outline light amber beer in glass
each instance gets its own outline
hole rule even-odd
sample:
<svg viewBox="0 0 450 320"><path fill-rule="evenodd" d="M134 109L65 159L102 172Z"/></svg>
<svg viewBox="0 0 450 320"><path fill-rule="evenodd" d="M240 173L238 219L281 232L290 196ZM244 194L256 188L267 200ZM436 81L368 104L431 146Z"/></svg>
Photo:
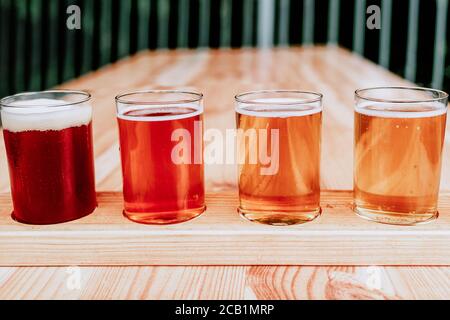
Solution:
<svg viewBox="0 0 450 320"><path fill-rule="evenodd" d="M441 169L441 158L445 135L447 104L447 94L437 90L417 88L392 87L394 88L376 88L357 90L356 95L355 125L354 178L354 200L356 213L365 218L383 223L405 225L410 225L430 221L438 217L437 209Z"/></svg>
<svg viewBox="0 0 450 320"><path fill-rule="evenodd" d="M203 115L202 94L177 91L148 91L125 94L117 97L118 119L122 165L124 206L124 215L133 221L148 224L172 224L189 220L201 214L205 209L204 185L203 144L202 134L203 126Z"/></svg>
<svg viewBox="0 0 450 320"><path fill-rule="evenodd" d="M247 220L274 225L289 225L303 223L313 220L321 214L320 201L320 166L322 103L322 96L318 93L295 91L261 91L241 94L236 97L236 102L239 170L238 174L239 194L240 204L238 210Z"/></svg>
<svg viewBox="0 0 450 320"><path fill-rule="evenodd" d="M96 200L92 132L92 108L89 102L91 96L86 92L57 90L19 94L5 98L0 101L4 140L9 168L11 191L13 203L13 218L20 222L31 224L51 224L65 222L86 216L94 210L97 204Z"/></svg>

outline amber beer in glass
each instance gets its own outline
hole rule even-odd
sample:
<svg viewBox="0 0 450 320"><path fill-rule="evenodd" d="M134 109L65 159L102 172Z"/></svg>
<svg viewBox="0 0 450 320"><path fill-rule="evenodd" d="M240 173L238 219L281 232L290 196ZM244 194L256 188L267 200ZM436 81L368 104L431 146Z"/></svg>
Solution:
<svg viewBox="0 0 450 320"><path fill-rule="evenodd" d="M73 220L87 215L93 211L97 204L96 200L92 135L92 108L90 104L90 94L79 91L61 91L57 90L29 93L24 93L4 98L0 101L4 140L9 168L11 189L13 204L13 218L20 222L31 224L51 224Z"/></svg>
<svg viewBox="0 0 450 320"><path fill-rule="evenodd" d="M238 146L237 150L239 167L238 178L240 204L238 210L247 220L274 225L289 225L303 223L313 220L321 214L320 201L320 164L322 108L322 95L314 92L288 91L259 91L240 94L236 98L237 128Z"/></svg>
<svg viewBox="0 0 450 320"><path fill-rule="evenodd" d="M150 224L168 224L177 223L189 220L201 214L205 209L204 185L203 144L203 108L202 95L198 93L177 91L148 91L123 94L116 98L117 106L123 179L124 215L135 222Z"/></svg>
<svg viewBox="0 0 450 320"><path fill-rule="evenodd" d="M355 124L354 179L354 194L355 210L358 215L367 219L383 223L405 225L411 225L425 222L438 218L437 208L441 169L441 158L445 135L447 107L447 94L441 91L422 88L390 87L380 87L356 90Z"/></svg>

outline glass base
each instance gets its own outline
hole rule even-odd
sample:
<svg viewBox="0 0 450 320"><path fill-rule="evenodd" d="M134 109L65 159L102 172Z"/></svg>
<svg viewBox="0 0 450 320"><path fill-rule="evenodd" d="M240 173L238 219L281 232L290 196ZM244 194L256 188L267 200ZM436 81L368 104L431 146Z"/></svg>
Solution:
<svg viewBox="0 0 450 320"><path fill-rule="evenodd" d="M421 224L428 223L437 219L439 215L438 211L422 213L404 213L384 211L368 209L358 206L354 206L354 212L359 216L367 220L385 224L398 225L408 226Z"/></svg>
<svg viewBox="0 0 450 320"><path fill-rule="evenodd" d="M206 206L202 206L204 207L176 211L160 212L131 212L124 210L123 215L130 220L137 223L155 225L162 225L175 224L185 222L193 219L199 216L206 210Z"/></svg>
<svg viewBox="0 0 450 320"><path fill-rule="evenodd" d="M61 219L49 221L35 221L25 220L18 217L14 214L14 210L11 214L11 218L15 221L23 224L32 225L51 225L65 223L77 220L85 217L93 213L97 207L99 205L95 204L97 205L91 210L81 215L74 217L63 218Z"/></svg>
<svg viewBox="0 0 450 320"><path fill-rule="evenodd" d="M321 207L314 211L300 212L274 211L260 210L254 210L244 209L240 207L238 209L239 214L247 220L254 222L268 225L279 226L287 226L292 225L301 224L312 221L321 215Z"/></svg>

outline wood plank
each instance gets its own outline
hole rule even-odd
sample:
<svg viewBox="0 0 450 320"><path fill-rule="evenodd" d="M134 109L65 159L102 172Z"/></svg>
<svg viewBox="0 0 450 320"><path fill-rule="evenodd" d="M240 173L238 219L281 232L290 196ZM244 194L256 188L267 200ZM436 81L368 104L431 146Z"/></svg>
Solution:
<svg viewBox="0 0 450 320"><path fill-rule="evenodd" d="M243 47L247 47L251 46L254 42L253 36L254 32L253 33L254 27L254 21L255 1L253 0L243 0L243 22L242 41L242 45Z"/></svg>
<svg viewBox="0 0 450 320"><path fill-rule="evenodd" d="M119 1L119 22L118 39L117 37L118 45L117 53L119 59L126 57L130 54L130 39L131 19L132 1Z"/></svg>
<svg viewBox="0 0 450 320"><path fill-rule="evenodd" d="M77 33L81 32L81 30L73 29L73 30L66 27L62 31L64 34L65 43L64 41L64 53L62 56L63 60L62 81L67 81L77 76L76 63L76 59L75 55L77 44ZM62 4L63 8L67 8L74 3L70 0L67 0Z"/></svg>
<svg viewBox="0 0 450 320"><path fill-rule="evenodd" d="M138 26L137 46L137 50L144 50L149 48L149 33L151 33L150 27L151 5L151 1L147 0L138 0L137 4Z"/></svg>
<svg viewBox="0 0 450 320"><path fill-rule="evenodd" d="M62 10L60 1L56 0L49 0L48 3L48 18L47 16L48 21L47 34L46 33L47 41L46 55L43 60L46 61L45 88L50 88L58 84L59 70L58 58L59 59L58 53L60 49L64 46L59 40L59 33L60 31L58 18L60 10Z"/></svg>
<svg viewBox="0 0 450 320"><path fill-rule="evenodd" d="M12 86L9 80L10 79L10 75L13 70L12 66L10 62L10 54L11 38L10 26L12 26L12 12L13 7L12 5L12 1L8 0L0 0L0 42L4 45L4 49L0 51L0 68L5 76L3 77L4 81L0 81L0 95L3 96L9 94L12 90L11 91Z"/></svg>
<svg viewBox="0 0 450 320"><path fill-rule="evenodd" d="M15 31L14 35L15 39L15 43L14 76L14 84L12 92L19 92L27 89L28 85L26 76L25 72L25 68L26 62L28 58L26 54L26 32L28 15L27 2L23 1L13 1L15 8Z"/></svg>
<svg viewBox="0 0 450 320"><path fill-rule="evenodd" d="M41 70L42 68L42 50L40 50L42 43L42 31L43 19L42 14L43 12L42 7L43 3L39 0L35 1L29 1L29 12L30 26L33 31L31 34L31 41L30 39L31 50L33 53L30 58L30 81L28 87L28 91L36 91L41 90L42 76Z"/></svg>
<svg viewBox="0 0 450 320"><path fill-rule="evenodd" d="M199 32L198 39L198 47L202 48L206 48L209 46L210 26L210 19L211 5L210 0L200 0L199 3L199 27L200 25L198 32Z"/></svg>
<svg viewBox="0 0 450 320"><path fill-rule="evenodd" d="M137 224L129 221L122 216L122 197L120 193L99 193L99 206L95 213L78 221L50 226L27 226L12 221L9 216L11 205L9 197L4 195L0 197L1 214L0 223L0 265L9 266L25 265L29 266L48 265L373 265L450 265L450 194L442 194L440 203L441 217L437 222L415 227L400 227L377 224L357 217L351 210L352 194L346 191L323 191L322 196L323 215L314 222L290 227L274 227L252 223L244 220L236 213L237 197L233 194L209 194L207 198L208 210L204 215L190 222L168 226L152 226Z"/></svg>
<svg viewBox="0 0 450 320"><path fill-rule="evenodd" d="M95 5L94 0L86 0L83 2L82 17L83 21L82 38L82 52L81 71L80 69L82 75L91 71L93 67L93 56L94 52L93 48L94 36L95 23L99 23L94 21L94 16Z"/></svg>
<svg viewBox="0 0 450 320"><path fill-rule="evenodd" d="M101 0L100 26L100 66L106 65L111 62L112 36L112 10L111 1L105 0Z"/></svg>
<svg viewBox="0 0 450 320"><path fill-rule="evenodd" d="M319 266L280 266L276 267L266 266L182 266L161 267L157 266L99 267L72 267L16 267L0 268L0 299L244 299L248 300L261 299L330 299L334 300L349 299L441 299L450 297L450 267L390 267ZM79 283L74 282L74 275L79 279Z"/></svg>

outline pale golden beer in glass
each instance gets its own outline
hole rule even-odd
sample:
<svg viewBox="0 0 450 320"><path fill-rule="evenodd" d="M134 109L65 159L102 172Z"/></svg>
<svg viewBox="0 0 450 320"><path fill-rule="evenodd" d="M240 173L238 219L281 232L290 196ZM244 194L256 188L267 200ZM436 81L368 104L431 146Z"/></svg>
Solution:
<svg viewBox="0 0 450 320"><path fill-rule="evenodd" d="M239 170L238 177L240 204L238 210L247 220L274 225L289 225L307 222L315 219L321 213L320 204L320 160L322 105L322 95L317 93L294 91L260 91L241 94L236 97L236 102Z"/></svg>
<svg viewBox="0 0 450 320"><path fill-rule="evenodd" d="M383 223L405 225L410 225L430 221L437 218L438 214L437 206L441 171L441 158L445 135L447 104L447 94L441 91L421 88L389 87L356 90L354 170L354 201L356 213L365 218Z"/></svg>

